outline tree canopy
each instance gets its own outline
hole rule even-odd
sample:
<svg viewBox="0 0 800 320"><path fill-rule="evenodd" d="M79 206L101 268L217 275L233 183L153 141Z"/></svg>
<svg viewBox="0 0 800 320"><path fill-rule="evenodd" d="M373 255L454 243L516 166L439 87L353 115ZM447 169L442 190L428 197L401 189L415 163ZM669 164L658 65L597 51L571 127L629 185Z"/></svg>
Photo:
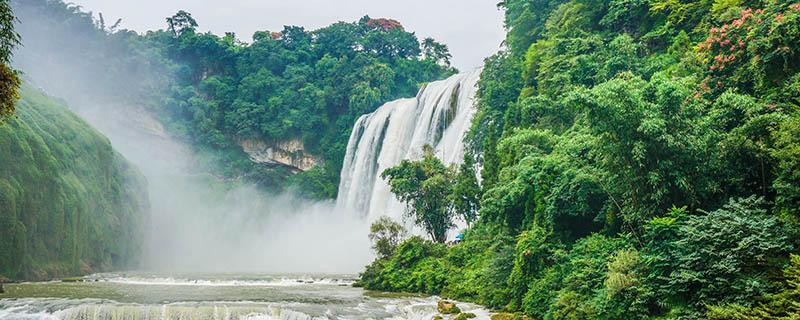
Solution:
<svg viewBox="0 0 800 320"><path fill-rule="evenodd" d="M329 198L335 196L348 137L356 119L390 100L414 96L422 83L441 79L456 72L450 65L448 47L429 38L421 42L397 20L365 16L356 22L339 22L314 30L296 26L286 26L281 30L265 30L256 32L251 39L241 39L231 32L223 35L198 32L201 23L184 10L166 18L165 29L138 34L132 31L105 27L105 22L73 4L43 0L10 0L23 19L36 20L36 24L21 24L22 30L27 38L19 64L28 74L58 95L79 105L89 96L100 96L108 104L143 104L162 121L170 133L195 145L195 151L211 158L202 168L220 176L242 177L271 190L294 190L311 198ZM262 141L268 145L289 141L301 141L304 149L293 157L313 156L320 168L291 176L295 169L253 163L238 144L246 140ZM86 87L93 87L102 95L86 93ZM58 61L71 61L66 66Z"/></svg>
<svg viewBox="0 0 800 320"><path fill-rule="evenodd" d="M444 249L414 239L400 245L405 251L374 261L361 276L366 289L424 292L483 304L538 319L781 319L797 313L796 279L798 216L798 145L800 112L798 58L800 38L800 4L790 1L677 1L505 0L498 5L506 14L507 48L487 59L478 86L478 108L466 144L480 171L480 184L454 192L459 200L479 196L478 220L466 230L463 243ZM403 190L423 190L423 179L402 181ZM474 207L461 204L457 213ZM405 163L393 170L413 167ZM410 252L420 253L409 261Z"/></svg>
<svg viewBox="0 0 800 320"><path fill-rule="evenodd" d="M18 73L10 65L14 49L20 44L21 38L19 34L15 31L15 24L18 20L14 15L8 0L0 0L0 121L4 120L13 114L16 104L16 100L20 98L18 92L21 82Z"/></svg>

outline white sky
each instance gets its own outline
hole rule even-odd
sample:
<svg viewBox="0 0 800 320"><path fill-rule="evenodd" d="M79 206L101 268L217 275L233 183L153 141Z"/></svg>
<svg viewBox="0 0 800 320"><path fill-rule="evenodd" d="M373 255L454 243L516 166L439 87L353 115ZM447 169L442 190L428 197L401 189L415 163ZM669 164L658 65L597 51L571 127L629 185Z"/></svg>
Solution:
<svg viewBox="0 0 800 320"><path fill-rule="evenodd" d="M463 72L481 66L484 58L496 52L505 36L502 24L503 14L496 6L497 0L270 0L219 0L215 1L199 0L70 0L76 4L83 6L83 11L102 12L108 24L112 24L118 18L123 18L122 27L140 31L166 28L165 18L181 10L189 11L198 22L201 31L211 31L216 34L233 31L242 41L251 42L253 33L260 30L281 31L284 25L299 25L311 30L339 21L354 22L367 13L371 18L392 18L401 22L407 31L415 32L418 38L432 37L438 41L447 44L453 57L451 62Z"/></svg>

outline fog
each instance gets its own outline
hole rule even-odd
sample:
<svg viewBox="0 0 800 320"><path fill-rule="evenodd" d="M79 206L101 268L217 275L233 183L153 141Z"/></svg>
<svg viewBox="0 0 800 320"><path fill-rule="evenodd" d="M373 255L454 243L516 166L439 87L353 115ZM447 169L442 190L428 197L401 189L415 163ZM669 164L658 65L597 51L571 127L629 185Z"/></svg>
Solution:
<svg viewBox="0 0 800 320"><path fill-rule="evenodd" d="M222 181L216 177L198 172L196 165L204 161L193 154L190 147L168 137L157 121L136 107L110 108L106 105L90 105L78 109L81 115L111 139L113 145L140 169L147 179L151 205L151 228L145 244L142 267L159 271L353 273L357 272L373 258L367 236L369 223L358 215L336 208L334 201L313 202L300 199L290 194L272 195L240 181Z"/></svg>
<svg viewBox="0 0 800 320"><path fill-rule="evenodd" d="M334 201L312 202L302 200L290 194L271 195L241 181L225 181L205 173L201 164L209 162L193 152L191 147L171 137L144 105L147 88L141 79L159 79L167 84L170 75L156 65L133 68L130 73L117 73L110 77L108 60L120 58L124 48L96 47L97 35L84 27L66 28L40 20L41 13L25 6L24 1L11 1L22 22L17 28L23 38L23 48L16 53L14 66L24 72L27 81L60 99L110 139L113 146L137 167L147 179L151 209L149 215L150 227L145 239L140 268L163 271L234 272L295 272L352 273L360 271L373 257L367 235L369 223L358 216L335 208Z"/></svg>

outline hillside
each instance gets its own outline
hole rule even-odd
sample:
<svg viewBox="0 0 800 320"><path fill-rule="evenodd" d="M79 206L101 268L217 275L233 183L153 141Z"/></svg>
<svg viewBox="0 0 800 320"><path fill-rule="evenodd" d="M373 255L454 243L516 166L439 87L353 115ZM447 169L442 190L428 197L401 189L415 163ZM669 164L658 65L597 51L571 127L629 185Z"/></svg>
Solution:
<svg viewBox="0 0 800 320"><path fill-rule="evenodd" d="M148 204L144 178L113 148L108 140L67 108L26 84L21 89L16 114L0 126L0 205L0 275L13 279L36 280L130 267L140 250Z"/></svg>
<svg viewBox="0 0 800 320"><path fill-rule="evenodd" d="M203 22L183 10L168 18L163 29L139 33L110 26L78 5L62 1L16 0L10 2L21 22L17 27L24 44L15 57L14 64L47 90L65 99L80 111L87 105L142 105L165 126L171 135L191 145L199 158L210 159L200 170L229 178L243 178L266 189L277 192L291 189L310 198L335 198L347 140L357 118L394 99L413 96L422 84L447 77L456 71L449 63L450 55L447 46L429 38L421 39L393 19L364 17L352 22L341 21L313 30L298 26L286 26L281 30L265 30L249 35L202 33Z"/></svg>
<svg viewBox="0 0 800 320"><path fill-rule="evenodd" d="M800 191L800 49L800 2L780 0L756 1L688 1L504 0L499 5L505 10L508 48L487 59L478 86L478 110L467 140L477 166L462 166L459 173L469 178L480 168L480 186L473 179L460 179L431 157L385 170L394 192L412 206L409 215L430 233L460 217L480 217L463 234L463 242L450 247L415 237L389 250L362 273L362 283L367 289L426 293L470 301L537 319L788 319L800 313L798 306Z"/></svg>

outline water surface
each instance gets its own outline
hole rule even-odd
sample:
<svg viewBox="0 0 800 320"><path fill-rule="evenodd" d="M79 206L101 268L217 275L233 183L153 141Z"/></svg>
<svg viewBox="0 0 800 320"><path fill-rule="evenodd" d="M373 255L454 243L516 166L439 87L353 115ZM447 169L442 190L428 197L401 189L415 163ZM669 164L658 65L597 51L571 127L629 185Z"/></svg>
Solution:
<svg viewBox="0 0 800 320"><path fill-rule="evenodd" d="M52 319L75 320L202 319L216 320L239 319L432 319L438 315L436 309L437 297L379 294L352 287L355 275L320 275L282 274L272 275L233 273L227 274L176 273L168 274L145 273L109 273L92 275L79 282L60 281L10 284L5 285L6 293L0 296L0 319ZM479 319L489 319L488 312L476 305L459 303L461 310L475 313Z"/></svg>

